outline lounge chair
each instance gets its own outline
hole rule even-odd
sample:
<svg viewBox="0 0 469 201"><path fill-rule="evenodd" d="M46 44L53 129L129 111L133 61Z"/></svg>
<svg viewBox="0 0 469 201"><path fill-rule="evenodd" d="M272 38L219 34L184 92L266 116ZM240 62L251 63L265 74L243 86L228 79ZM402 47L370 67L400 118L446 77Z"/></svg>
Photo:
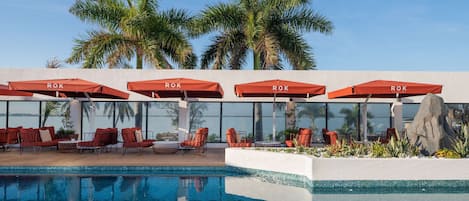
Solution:
<svg viewBox="0 0 469 201"><path fill-rule="evenodd" d="M117 144L117 132L118 134L117 128L97 128L95 132L95 134L93 140L89 141L78 142L77 146L80 151L87 149L94 150L98 150L105 147L105 146L113 144Z"/></svg>
<svg viewBox="0 0 469 201"><path fill-rule="evenodd" d="M0 130L0 145L3 149L5 152L7 148L8 139L8 136L7 129L3 128L1 129Z"/></svg>
<svg viewBox="0 0 469 201"><path fill-rule="evenodd" d="M299 131L299 133L297 137L297 145L306 147L310 147L311 144L312 130L308 128L300 128Z"/></svg>
<svg viewBox="0 0 469 201"><path fill-rule="evenodd" d="M252 142L249 140L242 141L239 137L234 128L229 128L226 132L226 140L229 147L250 147L252 146Z"/></svg>
<svg viewBox="0 0 469 201"><path fill-rule="evenodd" d="M298 132L295 137L294 139L295 139L297 144L296 145L306 147L310 147L311 144L312 130L308 128L299 128ZM285 142L288 147L295 147L295 145L293 142L295 140L286 140Z"/></svg>
<svg viewBox="0 0 469 201"><path fill-rule="evenodd" d="M24 148L31 147L35 150L35 148L50 147L55 147L56 150L57 148L59 139L52 139L52 137L48 129L43 130L36 128L24 128L20 129L20 152L22 152ZM46 130L48 132L43 132Z"/></svg>
<svg viewBox="0 0 469 201"><path fill-rule="evenodd" d="M386 132L386 137L384 139L380 139L380 142L384 144L390 143L389 142L393 137L396 141L398 138L396 133L396 129L394 128L388 128Z"/></svg>
<svg viewBox="0 0 469 201"><path fill-rule="evenodd" d="M196 132L192 139L186 140L180 143L181 148L187 149L190 148L197 149L202 153L204 153L206 149L206 147L205 147L208 135L208 128L198 128Z"/></svg>
<svg viewBox="0 0 469 201"><path fill-rule="evenodd" d="M123 128L121 134L122 132L123 146L123 154L125 154L128 148L136 148L140 150L141 152L142 148L149 147L150 147L154 144L152 143L156 140L144 140L143 137L138 137L138 135L142 136L141 129L139 128Z"/></svg>
<svg viewBox="0 0 469 201"><path fill-rule="evenodd" d="M338 135L336 131L327 131L325 134L325 138L324 138L326 146L327 145L336 145L338 140Z"/></svg>
<svg viewBox="0 0 469 201"><path fill-rule="evenodd" d="M9 141L6 143L11 144L17 144L21 141L19 140L20 136L20 129L22 128L21 126L19 127L7 128L8 137L7 141Z"/></svg>

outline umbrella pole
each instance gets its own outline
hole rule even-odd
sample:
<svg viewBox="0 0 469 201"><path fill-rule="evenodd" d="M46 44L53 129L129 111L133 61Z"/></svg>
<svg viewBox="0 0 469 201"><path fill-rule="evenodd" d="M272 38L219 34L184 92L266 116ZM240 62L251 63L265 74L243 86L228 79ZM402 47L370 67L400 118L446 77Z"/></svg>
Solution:
<svg viewBox="0 0 469 201"><path fill-rule="evenodd" d="M276 105L275 107L276 99L276 94L274 94L273 107L273 140L271 141L275 142L276 140Z"/></svg>

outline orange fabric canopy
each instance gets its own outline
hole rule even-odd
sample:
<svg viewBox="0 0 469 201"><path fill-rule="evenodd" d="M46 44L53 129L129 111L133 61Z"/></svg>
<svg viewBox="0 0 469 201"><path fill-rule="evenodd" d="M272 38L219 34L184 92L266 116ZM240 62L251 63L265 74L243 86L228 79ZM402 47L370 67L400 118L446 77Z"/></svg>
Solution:
<svg viewBox="0 0 469 201"><path fill-rule="evenodd" d="M70 79L62 79L40 80L19 81L15 81L9 82L9 89L14 90L23 91L42 94L57 97L88 97L84 94L86 93L93 98L105 98L122 99L126 99L129 97L128 93L115 89L96 83L76 78Z"/></svg>
<svg viewBox="0 0 469 201"><path fill-rule="evenodd" d="M8 85L6 85L0 84L0 95L7 96L33 96L33 93L18 91L13 90L9 90Z"/></svg>
<svg viewBox="0 0 469 201"><path fill-rule="evenodd" d="M442 85L421 83L407 82L396 81L382 80L376 80L348 87L334 91L328 93L328 99L341 98L365 98L369 97L380 98L390 98L405 97L423 95L430 93L437 94L441 93L442 89Z"/></svg>
<svg viewBox="0 0 469 201"><path fill-rule="evenodd" d="M240 84L235 85L235 94L239 97L275 97L302 97L306 98L318 95L321 95L325 93L325 86L306 83L297 82L275 79L277 80L270 80L255 82Z"/></svg>
<svg viewBox="0 0 469 201"><path fill-rule="evenodd" d="M173 78L169 79L149 80L144 81L140 81L128 82L127 86L128 90L136 92L150 97L157 98L218 98L222 98L224 93L222 88L219 83L201 80L190 79L186 78Z"/></svg>

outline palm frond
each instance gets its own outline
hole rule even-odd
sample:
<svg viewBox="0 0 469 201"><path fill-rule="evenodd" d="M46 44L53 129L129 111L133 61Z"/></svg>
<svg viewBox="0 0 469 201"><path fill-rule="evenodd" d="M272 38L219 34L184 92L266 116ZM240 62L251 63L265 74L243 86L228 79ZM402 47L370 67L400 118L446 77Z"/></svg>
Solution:
<svg viewBox="0 0 469 201"><path fill-rule="evenodd" d="M298 31L306 31L308 32L313 31L322 33L327 34L331 34L333 29L332 22L326 18L326 17L314 12L313 10L305 8L301 8L297 9L291 9L285 12L283 16L282 15L279 24L286 25Z"/></svg>
<svg viewBox="0 0 469 201"><path fill-rule="evenodd" d="M244 60L235 61L234 59L244 56L245 57L247 53L247 47L245 41L245 37L242 32L238 30L234 30L230 32L226 32L219 36L215 37L212 44L208 48L203 54L201 60L201 68L204 69L208 68L208 65L213 62L212 69L222 69L228 67L225 65L229 62L235 69L240 69L242 64L244 63Z"/></svg>
<svg viewBox="0 0 469 201"><path fill-rule="evenodd" d="M92 0L78 0L70 7L69 12L78 17L83 21L91 23L95 23L110 30L114 31L118 30L121 22L121 19L126 16L127 13L125 9L125 5L121 1L107 0L102 0L98 1Z"/></svg>
<svg viewBox="0 0 469 201"><path fill-rule="evenodd" d="M265 33L257 43L255 51L260 52L262 60L263 64L262 62L263 69L271 69L276 67L279 63L279 42L276 37L271 34L267 33Z"/></svg>
<svg viewBox="0 0 469 201"><path fill-rule="evenodd" d="M246 13L239 9L241 8L235 4L229 4L221 3L214 6L210 6L204 10L202 12L194 21L192 25L192 34L196 36L206 33L214 31L225 31L231 29L235 29L241 27L245 19L246 19L245 14Z"/></svg>
<svg viewBox="0 0 469 201"><path fill-rule="evenodd" d="M315 64L311 50L310 46L306 42L301 36L301 35L294 31L290 29L285 28L281 29L275 31L276 36L279 40L279 44L280 50L285 56L288 61L292 66L293 70L305 70L314 69Z"/></svg>

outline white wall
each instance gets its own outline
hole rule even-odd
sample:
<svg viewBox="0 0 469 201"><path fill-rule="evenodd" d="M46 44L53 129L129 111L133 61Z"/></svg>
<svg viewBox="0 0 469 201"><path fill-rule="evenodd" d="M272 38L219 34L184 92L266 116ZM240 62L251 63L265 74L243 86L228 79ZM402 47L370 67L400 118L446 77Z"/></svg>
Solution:
<svg viewBox="0 0 469 201"><path fill-rule="evenodd" d="M236 148L227 148L225 152L225 164L231 166L290 174L300 175L314 181L353 180L469 180L469 159L443 159L421 158L318 158L300 154L292 154Z"/></svg>

